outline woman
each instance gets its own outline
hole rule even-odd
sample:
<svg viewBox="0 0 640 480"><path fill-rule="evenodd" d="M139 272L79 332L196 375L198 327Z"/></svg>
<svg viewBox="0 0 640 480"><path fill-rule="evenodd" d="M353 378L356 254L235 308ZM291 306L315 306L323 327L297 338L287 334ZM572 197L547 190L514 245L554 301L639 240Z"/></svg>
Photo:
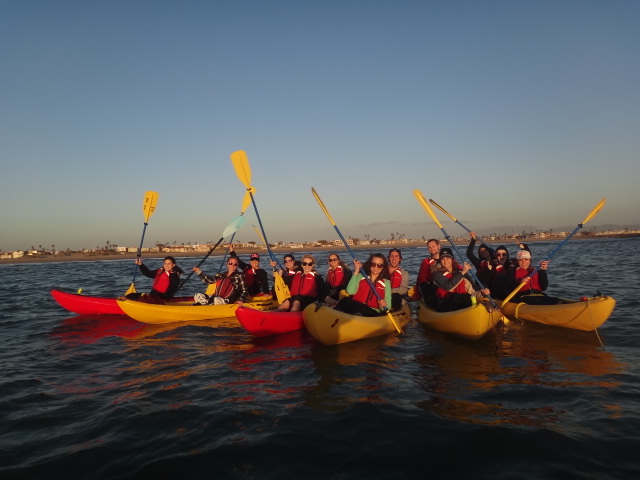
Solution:
<svg viewBox="0 0 640 480"><path fill-rule="evenodd" d="M472 306L473 305L472 296L478 298L489 295L490 291L486 288L480 291L476 291L469 280L465 276L472 266L466 262L461 266L455 262L450 248L442 248L440 252L440 257L439 264L434 270L432 276L436 289L435 293L436 299L435 310L441 312L453 311Z"/></svg>
<svg viewBox="0 0 640 480"><path fill-rule="evenodd" d="M326 295L326 290L325 283L321 275L315 270L316 260L312 255L306 254L301 261L302 271L296 271L292 278L290 288L291 297L285 300L276 310L279 311L300 311L313 302L324 299Z"/></svg>
<svg viewBox="0 0 640 480"><path fill-rule="evenodd" d="M519 303L525 303L535 305L552 305L561 303L560 298L547 296L544 292L548 286L548 277L547 275L548 261L541 261L540 268L535 274L531 275L535 268L531 266L531 253L527 250L522 249L518 252L516 256L517 267L513 273L513 277L511 282L512 290L525 281L511 301Z"/></svg>
<svg viewBox="0 0 640 480"><path fill-rule="evenodd" d="M206 275L199 267L194 267L193 270L200 278L205 283L211 284L217 283L216 289L214 295L210 296L203 293L196 293L194 296L194 305L201 305L216 304L214 305L237 303L240 307L245 302L248 295L248 291L244 281L244 275L238 271L239 262L236 258L230 257L227 262L227 272L223 273L218 273L212 276Z"/></svg>
<svg viewBox="0 0 640 480"><path fill-rule="evenodd" d="M270 264L274 273L278 272L282 278L287 287L291 288L291 282L295 273L302 270L302 268L299 261L296 261L294 256L291 254L286 254L283 258L283 269L277 270L277 263L272 260ZM274 296L275 298L275 293L272 292Z"/></svg>
<svg viewBox="0 0 640 480"><path fill-rule="evenodd" d="M353 274L350 268L343 262L338 254L334 252L331 252L328 257L329 267L326 277L326 284L328 293L324 300L328 306L333 307L338 303L340 291L346 288L347 285Z"/></svg>
<svg viewBox="0 0 640 480"><path fill-rule="evenodd" d="M154 279L151 292L147 294L133 293L126 295L126 297L135 300L148 303L164 304L166 300L171 299L179 287L180 280L180 276L184 271L176 265L175 257L170 256L164 257L163 267L153 272L145 266L140 257L136 258L135 262L144 276Z"/></svg>
<svg viewBox="0 0 640 480"><path fill-rule="evenodd" d="M478 255L474 255L474 247L477 240L477 236L474 232L470 232L471 241L468 246L466 254L472 265L476 268L478 280L480 281L482 285L489 285L492 275L494 255L493 249L483 243L478 248Z"/></svg>
<svg viewBox="0 0 640 480"><path fill-rule="evenodd" d="M379 316L391 306L391 287L387 258L379 252L371 255L364 264L354 259L354 272L345 290L353 297L342 298L334 308L349 314L355 314L365 316ZM375 287L375 293L361 272L361 269Z"/></svg>

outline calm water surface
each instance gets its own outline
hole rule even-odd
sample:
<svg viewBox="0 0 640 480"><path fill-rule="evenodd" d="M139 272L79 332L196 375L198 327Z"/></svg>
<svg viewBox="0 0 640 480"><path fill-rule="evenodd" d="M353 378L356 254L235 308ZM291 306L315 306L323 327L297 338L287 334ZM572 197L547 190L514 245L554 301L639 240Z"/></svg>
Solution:
<svg viewBox="0 0 640 480"><path fill-rule="evenodd" d="M0 352L0 479L114 478L347 479L435 478L574 479L636 478L640 469L640 352L638 284L640 239L571 241L552 259L549 294L574 297L601 292L618 299L613 315L598 331L604 348L595 333L511 322L475 344L426 330L414 320L401 336L395 334L327 348L302 331L255 340L234 319L156 326L139 323L125 316L76 316L58 306L48 293L52 287L99 296L120 296L132 281L132 261L116 261L0 265L6 286L0 294L2 345ZM404 266L415 276L426 249L404 249ZM554 242L531 244L535 258L541 259L555 247ZM216 272L221 257L210 257L202 268ZM203 291L204 286L192 278L184 292ZM149 290L151 280L137 276L138 290ZM178 259L183 268L195 265L198 259ZM326 253L316 254L325 273Z"/></svg>

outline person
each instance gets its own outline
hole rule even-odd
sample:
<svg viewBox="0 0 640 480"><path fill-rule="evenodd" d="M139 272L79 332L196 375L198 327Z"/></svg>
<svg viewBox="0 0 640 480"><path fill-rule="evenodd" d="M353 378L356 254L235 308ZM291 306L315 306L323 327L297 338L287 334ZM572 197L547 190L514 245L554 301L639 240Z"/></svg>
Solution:
<svg viewBox="0 0 640 480"><path fill-rule="evenodd" d="M275 311L300 311L310 304L326 297L326 289L324 280L320 274L315 270L316 260L314 255L306 254L301 261L302 271L295 272L291 281L290 291L291 297L285 300Z"/></svg>
<svg viewBox="0 0 640 480"><path fill-rule="evenodd" d="M504 245L501 245L496 248L492 262L492 273L488 281L485 285L489 288L494 298L502 300L507 297L510 292L509 288L511 275L513 268L509 253L507 249Z"/></svg>
<svg viewBox="0 0 640 480"><path fill-rule="evenodd" d="M346 288L347 285L352 276L352 272L351 270L340 257L337 253L331 252L328 257L329 267L326 277L327 296L324 298L325 302L328 306L335 307L339 299L340 291Z"/></svg>
<svg viewBox="0 0 640 480"><path fill-rule="evenodd" d="M432 271L436 266L439 260L440 244L438 240L432 238L427 241L427 248L429 252L429 256L422 261L417 278L416 284L418 296L422 298L428 306L434 306L435 302L435 289L432 282Z"/></svg>
<svg viewBox="0 0 640 480"><path fill-rule="evenodd" d="M492 248L482 242L478 249L478 255L474 255L474 248L477 240L477 236L475 232L470 232L471 239L467 249L466 255L470 262L476 269L476 276L483 286L488 286L493 273L493 267L494 253Z"/></svg>
<svg viewBox="0 0 640 480"><path fill-rule="evenodd" d="M403 296L407 294L409 287L409 275L408 271L402 269L400 266L402 259L402 255L400 249L394 248L388 251L388 261L389 265L388 267L392 292L391 301L391 310L399 310L402 306Z"/></svg>
<svg viewBox="0 0 640 480"><path fill-rule="evenodd" d="M485 288L479 291L475 290L471 281L465 277L467 273L471 268L470 263L466 262L461 266L455 262L451 248L442 248L440 251L440 257L438 266L433 270L432 274L433 282L436 287L435 292L436 301L435 310L441 312L453 311L472 306L473 302L471 297L481 298L490 294L489 289Z"/></svg>
<svg viewBox="0 0 640 480"><path fill-rule="evenodd" d="M269 262L275 275L276 271L277 271L278 271L287 287L291 288L291 282L296 272L302 271L302 267L299 261L296 261L294 256L291 254L286 254L283 258L283 268L279 270L275 270L277 269L277 262L273 260Z"/></svg>
<svg viewBox="0 0 640 480"><path fill-rule="evenodd" d="M268 281L268 276L266 271L260 268L260 255L257 253L252 253L250 257L250 264L247 264L241 260L240 260L235 251L233 244L229 244L229 254L230 258L235 258L238 262L238 266L243 274L246 287L250 296L263 295L269 295L270 291Z"/></svg>
<svg viewBox="0 0 640 480"><path fill-rule="evenodd" d="M531 276L530 275L535 269L531 264L532 257L529 250L522 248L516 255L517 267L513 273L511 281L511 291L516 288L523 282L526 282L518 291L510 301L520 303L525 303L535 305L552 305L562 303L559 298L550 296L544 293L548 286L548 274L547 276L548 261L541 261L539 270Z"/></svg>
<svg viewBox="0 0 640 480"><path fill-rule="evenodd" d="M248 294L243 275L238 269L239 263L237 258L229 258L227 262L227 272L221 272L211 276L207 275L198 267L194 267L193 270L204 283L210 284L217 283L214 294L210 296L203 293L196 293L194 296L194 305L207 305L212 304L216 305L237 303L240 307L246 301Z"/></svg>
<svg viewBox="0 0 640 480"><path fill-rule="evenodd" d="M127 298L148 303L163 304L168 300L172 298L178 289L180 281L180 275L184 272L176 263L175 258L171 256L166 256L163 261L163 266L157 270L153 271L144 265L141 258L137 257L135 262L143 276L154 279L151 292L147 294L143 293L130 293L126 295Z"/></svg>
<svg viewBox="0 0 640 480"><path fill-rule="evenodd" d="M351 296L340 299L335 308L346 313L367 316L377 316L383 313L391 304L391 286L387 259L380 253L373 253L364 264L354 258L354 271L346 289ZM375 294L364 276L368 277L375 290Z"/></svg>

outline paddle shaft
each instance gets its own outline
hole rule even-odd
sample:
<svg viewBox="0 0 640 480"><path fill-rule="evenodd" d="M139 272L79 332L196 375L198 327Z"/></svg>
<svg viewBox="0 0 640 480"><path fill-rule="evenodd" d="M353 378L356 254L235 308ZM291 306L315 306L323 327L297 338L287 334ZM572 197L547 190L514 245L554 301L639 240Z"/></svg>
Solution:
<svg viewBox="0 0 640 480"><path fill-rule="evenodd" d="M219 245L223 240L224 238L225 237L221 237L217 243L212 247L201 261L197 264L195 268L199 268L210 255ZM182 287L190 278L193 275L194 271L192 270L182 282L181 282L176 290L176 294Z"/></svg>
<svg viewBox="0 0 640 480"><path fill-rule="evenodd" d="M146 230L148 223L145 222L144 224L140 245L137 250L137 258L141 258L141 250L143 246L144 238ZM135 280L138 269L138 265L136 264L135 263L134 268L132 283L135 283Z"/></svg>
<svg viewBox="0 0 640 480"><path fill-rule="evenodd" d="M453 221L459 225L469 233L473 233L471 232L473 231L468 228L456 218L453 216L442 207L436 202L433 199L429 199L430 202L444 213ZM477 235L476 234L476 238L482 243L487 244L487 243L484 239Z"/></svg>

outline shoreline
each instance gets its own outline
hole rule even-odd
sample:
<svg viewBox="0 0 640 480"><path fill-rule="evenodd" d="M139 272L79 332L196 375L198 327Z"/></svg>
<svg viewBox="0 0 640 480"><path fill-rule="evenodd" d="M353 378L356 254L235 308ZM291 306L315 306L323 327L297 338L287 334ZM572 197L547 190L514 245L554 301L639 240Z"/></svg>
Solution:
<svg viewBox="0 0 640 480"><path fill-rule="evenodd" d="M9 264L41 263L62 262L119 260L128 259L132 260L136 259L136 253L87 254L83 253L66 254L62 252L56 255L25 256L17 258L0 258L0 265ZM426 248L426 242L405 243L398 242L374 245L361 245L349 246L353 250L370 250L383 253L393 248ZM331 251L343 252L345 249L343 245L337 246L333 245L329 247L318 247L312 246L300 248L293 248L272 247L272 252L279 254L294 253L298 252ZM179 252L145 252L141 258L158 259L170 255L177 258L190 257L203 257L208 251ZM258 249L240 248L234 248L239 255L249 255L256 252L263 256L268 258L268 251L263 247ZM573 237L572 240L600 240L605 239L638 237L637 233L628 235L619 235L593 238ZM522 243L531 243L561 241L560 237L551 239L527 239ZM491 245L508 245L513 243L515 248L515 242L493 241L495 242L486 242ZM468 246L468 241L456 242L457 246ZM221 248L212 254L218 255L226 250ZM444 245L443 239L439 241Z"/></svg>

